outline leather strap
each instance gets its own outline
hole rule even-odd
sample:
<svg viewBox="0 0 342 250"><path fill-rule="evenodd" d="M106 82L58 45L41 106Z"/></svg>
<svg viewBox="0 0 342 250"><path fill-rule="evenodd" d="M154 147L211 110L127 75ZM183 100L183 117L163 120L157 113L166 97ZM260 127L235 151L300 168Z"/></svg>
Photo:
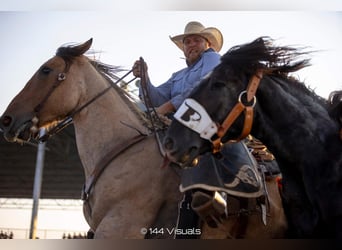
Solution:
<svg viewBox="0 0 342 250"><path fill-rule="evenodd" d="M255 95L263 75L262 70L258 70L251 78L247 87L247 90L242 92L239 97L239 100L225 119L221 125L219 126L217 134L218 138L212 141L213 147L213 153L219 152L222 146L222 141L221 143L222 138L235 121L244 110L245 114L244 126L240 135L236 141L238 141L246 137L250 132L252 127L254 112L253 112L255 101ZM250 103L254 99L253 105L246 105L240 100L243 94L247 94L247 102Z"/></svg>
<svg viewBox="0 0 342 250"><path fill-rule="evenodd" d="M87 201L89 197L90 192L92 188L95 184L104 170L109 164L114 159L119 155L132 146L146 138L148 136L141 134L139 134L131 139L128 143L116 145L108 154L106 154L96 166L92 173L86 181L82 190L82 193L81 198L83 201Z"/></svg>
<svg viewBox="0 0 342 250"><path fill-rule="evenodd" d="M261 78L262 80L263 75L263 71L259 69L251 78L247 88L247 100L248 102L252 101L252 100L256 94L256 92L260 83Z"/></svg>

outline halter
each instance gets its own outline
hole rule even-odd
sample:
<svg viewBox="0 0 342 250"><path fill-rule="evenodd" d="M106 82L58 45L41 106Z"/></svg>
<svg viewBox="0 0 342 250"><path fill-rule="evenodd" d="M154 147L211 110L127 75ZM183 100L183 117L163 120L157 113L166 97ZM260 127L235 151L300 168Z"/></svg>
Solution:
<svg viewBox="0 0 342 250"><path fill-rule="evenodd" d="M228 114L221 125L212 121L205 108L193 99L188 98L183 103L173 117L185 126L200 134L201 137L210 141L213 145L213 153L216 153L220 151L223 145L222 140L223 137L231 126L243 111L245 114L244 125L240 136L235 141L239 141L246 137L250 132L252 127L254 112L254 107L256 103L256 97L255 95L258 87L263 76L263 70L258 70L251 78L246 89L240 93L237 103ZM242 102L242 97L246 96L246 103ZM210 139L215 135L216 139L212 140Z"/></svg>
<svg viewBox="0 0 342 250"><path fill-rule="evenodd" d="M57 133L72 123L72 120L75 115L79 113L85 108L102 96L107 92L115 85L121 81L126 77L133 71L129 70L125 75L118 79L108 87L101 91L88 101L77 109L73 111L65 118L62 121L58 122L56 126L55 126L47 132L41 137L37 139L41 142L45 142L48 138ZM32 120L34 120L38 121L38 115L48 99L57 87L66 79L66 75L68 70L65 70L65 72L59 73L56 80L46 95L40 103L34 108L35 116ZM133 81L135 78L129 81L129 82ZM68 67L65 68L68 69Z"/></svg>

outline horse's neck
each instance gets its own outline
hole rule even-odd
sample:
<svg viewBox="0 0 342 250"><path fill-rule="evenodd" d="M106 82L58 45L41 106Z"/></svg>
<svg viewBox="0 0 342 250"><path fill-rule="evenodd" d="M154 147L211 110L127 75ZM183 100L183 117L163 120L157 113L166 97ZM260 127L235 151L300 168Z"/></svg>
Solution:
<svg viewBox="0 0 342 250"><path fill-rule="evenodd" d="M142 124L139 119L127 105L115 90L111 90L91 104L78 115L74 119L77 145L80 157L84 166L86 175L87 177L96 164L110 151L117 145L123 144L132 138L137 135L137 131L124 124L127 124L145 133L146 128Z"/></svg>
<svg viewBox="0 0 342 250"><path fill-rule="evenodd" d="M274 153L285 159L295 159L294 161L302 160L303 162L312 159L312 155L306 155L303 153L313 154L316 152L322 152L329 142L329 138L332 138L334 133L338 131L336 124L330 118L326 109L316 100L315 100L299 88L290 85L283 80L279 79L276 82L270 78L266 78L261 83L257 94L258 102L256 119L252 133L266 144Z"/></svg>

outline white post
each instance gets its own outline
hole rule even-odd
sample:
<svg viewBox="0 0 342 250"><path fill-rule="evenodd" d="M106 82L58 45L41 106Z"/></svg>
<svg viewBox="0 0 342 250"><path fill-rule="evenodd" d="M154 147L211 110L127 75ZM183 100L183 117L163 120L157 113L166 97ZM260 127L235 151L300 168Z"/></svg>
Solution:
<svg viewBox="0 0 342 250"><path fill-rule="evenodd" d="M45 150L45 146L46 142L39 142L38 146L36 164L34 183L33 192L33 203L31 221L30 231L29 238L32 239L36 239L37 222L38 214L39 201L40 197L42 180L44 163ZM45 129L40 129L39 134L41 138L45 133Z"/></svg>

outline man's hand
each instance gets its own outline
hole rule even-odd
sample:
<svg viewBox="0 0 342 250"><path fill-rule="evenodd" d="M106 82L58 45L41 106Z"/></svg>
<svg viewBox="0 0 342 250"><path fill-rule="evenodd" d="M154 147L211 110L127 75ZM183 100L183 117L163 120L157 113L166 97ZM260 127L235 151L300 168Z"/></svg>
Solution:
<svg viewBox="0 0 342 250"><path fill-rule="evenodd" d="M156 108L156 112L161 115L165 115L167 114L175 111L175 106L174 108L173 104L169 101Z"/></svg>
<svg viewBox="0 0 342 250"><path fill-rule="evenodd" d="M141 70L141 64L140 60L136 60L132 68L133 72L133 74L136 78L137 77L141 78L142 73ZM144 72L147 80L148 76L147 78L147 72L148 68L146 62L144 62L145 66L144 64L143 70L146 72Z"/></svg>

